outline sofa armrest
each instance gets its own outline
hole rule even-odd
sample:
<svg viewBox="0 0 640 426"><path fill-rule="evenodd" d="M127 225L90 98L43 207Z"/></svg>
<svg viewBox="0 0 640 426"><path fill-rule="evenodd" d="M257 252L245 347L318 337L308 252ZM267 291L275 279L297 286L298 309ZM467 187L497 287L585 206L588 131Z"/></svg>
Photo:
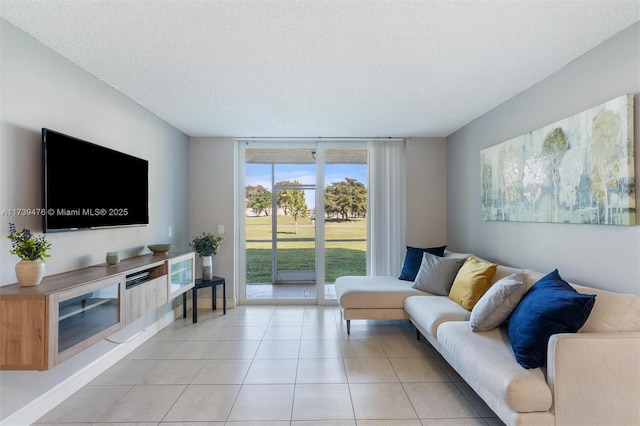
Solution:
<svg viewBox="0 0 640 426"><path fill-rule="evenodd" d="M549 339L547 358L547 380L553 395L553 410L557 425L640 425L640 343L640 332L623 332L621 333L591 333L557 334Z"/></svg>

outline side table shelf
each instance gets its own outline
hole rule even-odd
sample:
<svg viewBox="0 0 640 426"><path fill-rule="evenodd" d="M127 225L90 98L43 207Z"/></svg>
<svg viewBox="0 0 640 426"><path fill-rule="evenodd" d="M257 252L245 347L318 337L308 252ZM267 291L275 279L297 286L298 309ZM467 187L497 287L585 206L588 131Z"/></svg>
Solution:
<svg viewBox="0 0 640 426"><path fill-rule="evenodd" d="M226 315L226 279L222 277L214 276L212 280L196 279L192 291L192 319L193 323L197 323L197 290L206 287L212 287L212 310L216 310L216 288L218 285L222 285L223 293L223 315ZM186 302L186 291L183 295L183 318L186 318L187 313Z"/></svg>

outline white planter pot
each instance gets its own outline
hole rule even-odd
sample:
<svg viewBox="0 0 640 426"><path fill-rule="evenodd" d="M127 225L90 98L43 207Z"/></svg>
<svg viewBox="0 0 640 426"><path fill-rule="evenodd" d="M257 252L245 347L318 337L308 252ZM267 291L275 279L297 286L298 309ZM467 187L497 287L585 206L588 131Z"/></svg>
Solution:
<svg viewBox="0 0 640 426"><path fill-rule="evenodd" d="M32 261L26 260L22 260L16 264L15 269L17 279L20 286L34 286L39 285L45 273L45 262L38 260Z"/></svg>
<svg viewBox="0 0 640 426"><path fill-rule="evenodd" d="M203 263L202 272L202 280L205 281L209 281L213 279L213 273L212 256L202 256L202 265Z"/></svg>

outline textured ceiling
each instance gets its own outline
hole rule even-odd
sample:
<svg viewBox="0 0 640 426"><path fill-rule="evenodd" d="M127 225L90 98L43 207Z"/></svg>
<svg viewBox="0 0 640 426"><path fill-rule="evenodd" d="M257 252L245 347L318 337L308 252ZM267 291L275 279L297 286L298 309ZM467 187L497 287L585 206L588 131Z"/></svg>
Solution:
<svg viewBox="0 0 640 426"><path fill-rule="evenodd" d="M0 16L190 136L286 137L368 137L445 136L541 80L640 19L639 0L469 0L465 1L349 0L226 0L148 0L126 1L104 0L0 0Z"/></svg>

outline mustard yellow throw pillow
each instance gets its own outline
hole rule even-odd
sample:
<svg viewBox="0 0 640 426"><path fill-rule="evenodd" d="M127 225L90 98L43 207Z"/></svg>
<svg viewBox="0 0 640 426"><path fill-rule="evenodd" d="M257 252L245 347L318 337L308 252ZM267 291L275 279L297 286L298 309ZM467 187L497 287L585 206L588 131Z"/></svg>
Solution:
<svg viewBox="0 0 640 426"><path fill-rule="evenodd" d="M482 262L470 256L460 269L455 278L448 297L459 304L467 310L471 311L474 306L482 296L490 288L490 281L497 269L497 264Z"/></svg>

